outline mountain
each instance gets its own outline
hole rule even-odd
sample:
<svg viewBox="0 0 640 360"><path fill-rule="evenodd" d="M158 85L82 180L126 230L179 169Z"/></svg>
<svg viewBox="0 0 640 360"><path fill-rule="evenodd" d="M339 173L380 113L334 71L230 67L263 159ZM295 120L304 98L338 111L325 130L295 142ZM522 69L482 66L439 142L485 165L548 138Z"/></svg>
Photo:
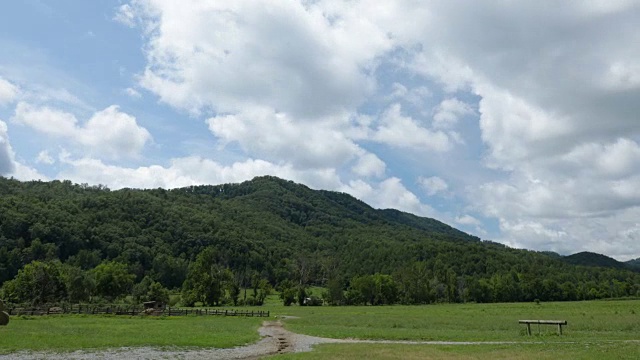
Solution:
<svg viewBox="0 0 640 360"><path fill-rule="evenodd" d="M565 262L576 265L589 266L605 267L612 268L623 269L627 268L627 265L612 258L604 255L591 252L582 252L574 254L562 258Z"/></svg>
<svg viewBox="0 0 640 360"><path fill-rule="evenodd" d="M626 261L628 262L625 262L626 265L632 268L640 270L640 258L637 258L637 259Z"/></svg>
<svg viewBox="0 0 640 360"><path fill-rule="evenodd" d="M556 254L516 249L472 236L439 221L391 209L378 210L345 193L311 189L306 186L270 176L264 176L237 184L192 186L176 189L124 189L113 191L105 187L73 184L69 181L25 182L0 177L0 285L14 278L27 265L35 261L56 261L85 272L113 262L124 264L137 283L148 277L168 288L182 288L191 265L205 249L216 265L233 273L243 287L250 287L260 277L275 287L290 281L298 284L326 286L331 281L346 288L358 277L380 274L392 277L402 301L409 303L419 302L414 295L422 294L431 301L514 301L586 299L640 294L640 275L617 265L606 268L589 266L594 260L579 261L581 256L560 257Z"/></svg>

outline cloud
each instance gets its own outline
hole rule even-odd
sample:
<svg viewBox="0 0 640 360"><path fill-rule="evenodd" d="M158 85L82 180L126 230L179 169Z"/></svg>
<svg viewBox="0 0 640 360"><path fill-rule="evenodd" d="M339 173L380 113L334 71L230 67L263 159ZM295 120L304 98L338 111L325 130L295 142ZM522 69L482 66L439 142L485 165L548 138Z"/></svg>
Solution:
<svg viewBox="0 0 640 360"><path fill-rule="evenodd" d="M468 209L479 217L463 214L457 220L470 226L488 217L501 227L494 235L505 243L539 249L597 249L619 255L624 251L640 256L637 225L632 219L640 205L637 183L640 179L640 129L637 116L640 111L640 34L635 30L640 14L640 3L626 0L574 2L556 1L499 3L400 0L391 2L343 1L196 1L136 0L117 8L114 20L141 30L146 63L129 95L136 98L135 89L143 88L171 107L205 120L221 152L230 152L234 159L246 157L230 166L195 157L174 159L167 167L153 165L125 170L82 158L87 168L107 174L113 172L134 179L159 176L164 184L241 179L242 175L213 176L214 171L245 175L259 170L332 189L348 191L380 207L396 207L425 214L433 213L399 179L415 179L419 174L436 173L467 192L453 198L451 208ZM136 154L150 141L132 117L113 109L129 121L119 121L128 131L113 129L99 121L82 123L71 114L51 109L54 100L25 98L20 100L49 105L31 108L31 114L46 113L48 122L26 119L22 122L44 133L91 150L98 133L118 133L101 145L107 153ZM428 197L452 191L441 177L419 179ZM124 133L137 135L109 148ZM77 174L84 174L80 165L67 164ZM16 95L4 96L5 103L16 101Z"/></svg>
<svg viewBox="0 0 640 360"><path fill-rule="evenodd" d="M437 214L435 210L420 201L418 197L406 188L402 183L401 179L395 177L391 177L373 185L361 180L356 180L350 181L348 185L344 186L343 191L365 201L372 206L376 208L386 209L390 208L404 211L423 216L434 216Z"/></svg>
<svg viewBox="0 0 640 360"><path fill-rule="evenodd" d="M126 88L124 91L128 96L134 99L138 99L142 97L142 95L136 89L132 88Z"/></svg>
<svg viewBox="0 0 640 360"><path fill-rule="evenodd" d="M495 171L495 180L472 186L467 198L477 211L500 221L501 241L537 249L601 249L613 255L615 246L637 256L640 252L639 244L624 240L627 226L634 230L635 225L624 220L640 206L640 199L633 185L639 178L637 143L640 133L636 115L640 109L637 99L640 94L640 71L635 60L640 54L640 37L627 29L637 23L640 7L637 2L618 2L610 5L603 2L572 3L560 2L551 7L544 3L528 4L514 3L498 6L486 6L471 2L463 6L449 2L433 2L430 7L433 15L428 26L439 31L425 31L422 40L426 46L407 57L405 65L410 70L443 84L444 90L453 93L467 92L477 96L481 138L485 147L484 164ZM599 226L583 226L590 222ZM616 249L615 254L621 256L622 251Z"/></svg>
<svg viewBox="0 0 640 360"><path fill-rule="evenodd" d="M113 20L129 27L134 27L136 24L136 18L133 7L128 4L123 4L117 8Z"/></svg>
<svg viewBox="0 0 640 360"><path fill-rule="evenodd" d="M89 157L74 158L71 154L62 152L58 161L66 167L56 177L72 180L77 183L104 184L115 190L126 187L137 188L174 188L195 185L230 183L235 183L249 180L257 176L272 175L306 184L316 189L340 189L342 185L336 172L332 169L298 170L288 164L276 164L257 159L250 159L235 162L229 165L224 165L213 160L195 156L170 159L168 166L152 165L137 167L128 167L106 164L101 160Z"/></svg>
<svg viewBox="0 0 640 360"><path fill-rule="evenodd" d="M418 180L419 185L424 189L429 196L435 195L439 193L445 192L449 189L447 182L436 176L427 178L421 177Z"/></svg>
<svg viewBox="0 0 640 360"><path fill-rule="evenodd" d="M215 116L207 120L211 132L224 144L236 142L251 156L259 157L276 162L290 162L298 167L307 168L339 167L363 152L361 148L343 134L340 130L341 124L346 120L338 119L329 119L313 122L304 122L296 121L290 116L285 113L278 113L268 108L252 108L237 114Z"/></svg>
<svg viewBox="0 0 640 360"><path fill-rule="evenodd" d="M6 80L0 77L0 106L6 105L14 101L17 97L19 91L17 87L13 84Z"/></svg>
<svg viewBox="0 0 640 360"><path fill-rule="evenodd" d="M445 152L451 149L453 145L449 136L445 132L431 130L421 125L411 117L403 115L399 104L393 104L380 118L380 122L372 137L373 140L396 147L424 149L428 151Z"/></svg>
<svg viewBox="0 0 640 360"><path fill-rule="evenodd" d="M78 97L65 88L51 87L44 86L37 84L28 84L28 88L25 88L21 97L22 102L33 104L46 105L52 107L61 107L77 109L81 111L94 111L94 108L83 101Z"/></svg>
<svg viewBox="0 0 640 360"><path fill-rule="evenodd" d="M509 169L527 162L548 157L566 151L574 139L568 140L577 130L567 119L567 115L551 113L503 90L498 90L485 84L478 86L478 94L483 94L479 106L481 115L480 120L480 127L482 131L482 138L489 149L488 163L492 166Z"/></svg>
<svg viewBox="0 0 640 360"><path fill-rule="evenodd" d="M50 155L48 151L44 150L40 152L39 152L37 157L35 162L49 165L51 165L55 163L55 161Z"/></svg>
<svg viewBox="0 0 640 360"><path fill-rule="evenodd" d="M112 188L117 189L125 187L144 188L172 188L213 183L219 183L243 181L250 177L273 171L278 167L267 162L250 160L242 163L237 163L230 167L225 167L213 161L196 157L192 157L173 159L168 167L157 165L146 166L135 168L129 168L105 164L101 160L88 158L73 159L67 156L60 159L62 163L70 165L69 169L62 171L61 176L77 182L107 185Z"/></svg>
<svg viewBox="0 0 640 360"><path fill-rule="evenodd" d="M604 14L592 11L592 6L564 3L553 9L554 16L549 16L549 7L530 4L514 4L498 7L486 7L471 3L462 8L439 1L434 9L435 16L432 26L443 25L435 39L448 57L470 69L474 92L481 97L483 138L492 149L502 149L504 139L524 140L514 155L538 155L543 147L552 151L564 151L582 142L598 139L608 140L624 135L635 126L636 120L633 114L640 110L640 105L630 99L638 96L640 89L634 82L635 60L640 52L637 35L626 30L637 21L638 3L623 11L613 10ZM498 19L502 30L496 33L491 18ZM618 83L620 78L626 79L623 86L612 89L611 82ZM513 160L506 154L498 154L507 162ZM472 36L465 30L474 29Z"/></svg>
<svg viewBox="0 0 640 360"><path fill-rule="evenodd" d="M4 121L0 120L0 176L10 176L23 181L37 179L44 180L48 180L48 178L40 173L36 170L15 160L15 154L9 142L8 129L7 125Z"/></svg>
<svg viewBox="0 0 640 360"><path fill-rule="evenodd" d="M97 155L114 158L138 156L145 144L151 140L151 135L147 130L139 126L134 117L120 111L118 107L114 105L93 114L83 125L79 125L77 119L73 114L47 107L36 107L21 101L17 106L12 121L28 126L45 135L57 138L68 139Z"/></svg>
<svg viewBox="0 0 640 360"><path fill-rule="evenodd" d="M389 100L395 101L402 100L408 103L418 107L422 106L426 98L433 96L432 91L428 87L424 86L419 86L410 89L400 83L396 82L391 85L391 94L387 96Z"/></svg>
<svg viewBox="0 0 640 360"><path fill-rule="evenodd" d="M51 181L48 177L42 174L36 169L18 162L15 162L15 168L13 172L9 174L11 176L19 180L24 181L38 180L45 181Z"/></svg>
<svg viewBox="0 0 640 360"><path fill-rule="evenodd" d="M467 104L455 98L449 98L444 100L436 107L434 117L433 115L434 128L441 129L447 129L454 128L457 124L460 117L474 113L473 109Z"/></svg>
<svg viewBox="0 0 640 360"><path fill-rule="evenodd" d="M149 0L136 2L135 10L150 28L146 53L148 64L141 78L141 85L159 96L164 103L193 112L212 111L222 113L237 112L248 106L267 106L296 117L324 116L341 112L357 105L374 90L374 82L368 73L373 69L375 56L389 49L391 45L388 34L375 23L375 19L363 17L352 9L340 8L333 11L322 4L281 1L274 2L241 0L230 2L202 1L186 1L179 4L165 1Z"/></svg>
<svg viewBox="0 0 640 360"><path fill-rule="evenodd" d="M567 174L581 174L581 177L594 177L600 179L622 179L640 173L640 147L637 142L626 138L619 138L614 141L606 144L598 143L588 143L580 144L558 158L554 159L554 163L550 165L555 171L563 172Z"/></svg>
<svg viewBox="0 0 640 360"><path fill-rule="evenodd" d="M458 217L456 217L455 222L459 224L464 225L471 226L469 225L476 226L480 226L481 222L476 218L470 215L466 214Z"/></svg>
<svg viewBox="0 0 640 360"><path fill-rule="evenodd" d="M386 164L379 158L374 154L370 153L366 153L359 157L357 162L352 168L352 172L362 177L367 177L374 176L379 177L383 175L386 168Z"/></svg>
<svg viewBox="0 0 640 360"><path fill-rule="evenodd" d="M15 169L14 159L14 155L13 151L9 142L8 133L8 129L6 123L0 120L0 175L5 175L13 173Z"/></svg>

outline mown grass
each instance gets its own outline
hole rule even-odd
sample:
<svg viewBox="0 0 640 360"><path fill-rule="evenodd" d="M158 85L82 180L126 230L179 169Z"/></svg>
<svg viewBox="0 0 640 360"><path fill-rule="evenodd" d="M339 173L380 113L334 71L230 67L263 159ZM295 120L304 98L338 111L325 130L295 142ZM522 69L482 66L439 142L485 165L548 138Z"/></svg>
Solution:
<svg viewBox="0 0 640 360"><path fill-rule="evenodd" d="M356 359L379 360L416 360L421 359L462 360L472 359L477 360L483 359L500 360L522 360L539 359L546 360L568 359L577 360L638 359L640 355L640 343L602 342L598 343L562 344L526 344L504 345L460 345L452 346L430 345L371 344L331 344L319 345L313 352L281 355L270 357L274 359L290 360L299 359L317 359L352 360Z"/></svg>
<svg viewBox="0 0 640 360"><path fill-rule="evenodd" d="M295 306L285 307L272 301L262 307L245 309L270 310L272 316L290 315L300 318L284 320L285 327L296 333L335 338L384 339L389 340L480 341L510 341L518 344L448 345L363 344L323 344L311 353L282 355L283 359L314 358L351 359L531 359L640 359L640 300L627 301L601 301L554 303L478 304L450 304L419 306L301 307ZM146 346L161 347L232 347L258 341L257 329L265 318L228 317L143 317L63 315L36 317L13 317L9 326L0 328L0 353L19 351L70 351L80 349L91 349ZM536 327L532 327L535 336L527 336L523 325L518 324L519 319L552 319L569 321L562 336L556 335L556 327L543 325L539 336Z"/></svg>
<svg viewBox="0 0 640 360"><path fill-rule="evenodd" d="M332 338L384 339L393 340L491 341L548 341L635 340L640 338L640 300L631 301L600 301L544 303L474 304L450 304L419 306L304 307L272 308L273 313L296 316L300 318L286 320L286 327L294 332ZM521 319L567 320L569 325L564 327L564 335L560 336L556 335L557 328L553 326L542 326L540 336L536 326L532 326L533 336L526 336L525 326L517 323Z"/></svg>
<svg viewBox="0 0 640 360"><path fill-rule="evenodd" d="M91 316L87 315L59 315L55 316L12 317L8 326L0 328L0 353L9 353L17 351L68 351L80 349L97 349L101 348L150 346L157 347L206 347L227 348L254 342L260 339L257 330L264 319L257 318L209 316L165 317Z"/></svg>

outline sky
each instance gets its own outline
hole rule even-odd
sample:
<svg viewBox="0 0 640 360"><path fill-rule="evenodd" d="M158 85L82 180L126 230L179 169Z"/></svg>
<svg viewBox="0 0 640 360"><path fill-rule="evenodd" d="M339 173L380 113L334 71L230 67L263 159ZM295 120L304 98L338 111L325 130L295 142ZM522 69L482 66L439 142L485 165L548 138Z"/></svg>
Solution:
<svg viewBox="0 0 640 360"><path fill-rule="evenodd" d="M348 193L376 208L394 208L442 221L473 235L513 247L569 254L589 250L625 261L640 257L640 12L640 0L551 1L361 0L104 0L20 0L0 4L0 175L25 180L63 180L118 188L174 188L192 185L240 182L264 175L273 175L315 188Z"/></svg>

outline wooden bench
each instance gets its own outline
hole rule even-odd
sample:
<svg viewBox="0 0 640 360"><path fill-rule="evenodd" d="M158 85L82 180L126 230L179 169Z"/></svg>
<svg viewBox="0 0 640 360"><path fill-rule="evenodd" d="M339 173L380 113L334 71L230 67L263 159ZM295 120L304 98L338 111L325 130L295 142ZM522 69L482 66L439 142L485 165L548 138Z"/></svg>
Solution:
<svg viewBox="0 0 640 360"><path fill-rule="evenodd" d="M540 333L540 325L557 325L558 329L558 334L562 336L562 327L563 325L567 325L567 321L565 320L519 320L520 325L521 324L526 324L527 326L527 331L528 335L531 335L531 324L538 324L538 333Z"/></svg>

